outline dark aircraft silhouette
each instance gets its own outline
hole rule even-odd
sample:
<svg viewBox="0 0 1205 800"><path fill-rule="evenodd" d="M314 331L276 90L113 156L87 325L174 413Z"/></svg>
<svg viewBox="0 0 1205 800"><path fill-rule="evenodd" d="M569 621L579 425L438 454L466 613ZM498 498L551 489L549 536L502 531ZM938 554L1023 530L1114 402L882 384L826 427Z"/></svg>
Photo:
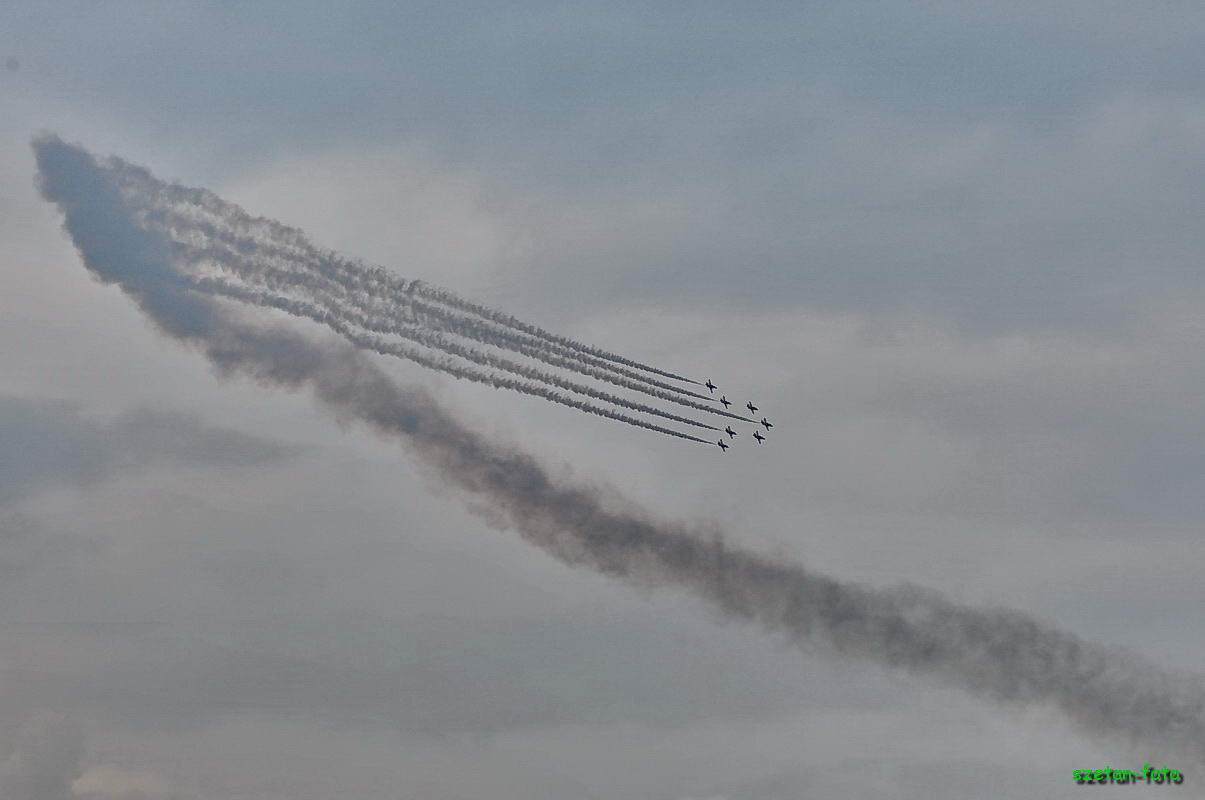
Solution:
<svg viewBox="0 0 1205 800"><path fill-rule="evenodd" d="M751 413L755 413L758 409L758 407L754 406L751 402L747 402L747 407Z"/></svg>
<svg viewBox="0 0 1205 800"><path fill-rule="evenodd" d="M753 433L753 437L757 440L759 444L764 441L764 437L755 429Z"/></svg>
<svg viewBox="0 0 1205 800"><path fill-rule="evenodd" d="M722 439L717 441L717 445L725 452L729 447Z"/></svg>
<svg viewBox="0 0 1205 800"><path fill-rule="evenodd" d="M764 426L767 431L774 426L773 424L768 422L768 421L764 416L760 424Z"/></svg>
<svg viewBox="0 0 1205 800"><path fill-rule="evenodd" d="M725 409L731 405L731 401L727 401L726 396L721 395L720 402L724 405Z"/></svg>
<svg viewBox="0 0 1205 800"><path fill-rule="evenodd" d="M705 386L713 393L717 387L711 382L709 378L705 384Z"/></svg>
<svg viewBox="0 0 1205 800"><path fill-rule="evenodd" d="M735 438L737 434L736 432L732 430L730 426L729 426L724 429L726 433L731 437L729 438Z"/></svg>

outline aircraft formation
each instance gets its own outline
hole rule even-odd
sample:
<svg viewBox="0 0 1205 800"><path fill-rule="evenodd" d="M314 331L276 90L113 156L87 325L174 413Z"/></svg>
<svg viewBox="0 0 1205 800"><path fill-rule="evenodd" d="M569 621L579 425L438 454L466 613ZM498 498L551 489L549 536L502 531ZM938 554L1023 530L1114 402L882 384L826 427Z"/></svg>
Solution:
<svg viewBox="0 0 1205 800"><path fill-rule="evenodd" d="M762 426L768 431L775 426L764 415L759 423L754 419L741 418ZM755 426L752 436L759 445L766 441L766 437ZM704 385L713 396L718 387L709 377L703 385ZM733 441L738 434L729 424L722 431ZM732 446L722 438L715 442L721 451L725 452ZM727 399L726 395L721 394L718 400L723 406L725 410L734 404ZM760 409L751 401L747 401L746 407L752 415Z"/></svg>

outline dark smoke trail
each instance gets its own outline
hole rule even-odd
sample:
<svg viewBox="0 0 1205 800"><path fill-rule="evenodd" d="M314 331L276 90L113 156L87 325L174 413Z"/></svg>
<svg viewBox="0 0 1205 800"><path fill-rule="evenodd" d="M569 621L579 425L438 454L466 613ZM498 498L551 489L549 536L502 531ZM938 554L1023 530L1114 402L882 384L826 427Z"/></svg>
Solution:
<svg viewBox="0 0 1205 800"><path fill-rule="evenodd" d="M349 345L335 347L314 341L290 329L270 329L248 324L207 298L187 291L170 269L170 244L136 224L102 167L85 151L49 136L34 140L43 194L62 209L66 228L88 268L106 282L117 283L165 333L200 350L222 373L246 375L276 387L308 391L334 412L396 439L443 481L464 493L474 511L496 527L516 530L525 539L569 565L579 565L643 586L678 585L735 618L751 620L801 641L824 643L836 653L933 677L999 703L1018 705L1051 704L1088 733L1119 737L1165 759L1170 751L1196 764L1205 765L1205 689L1199 677L1174 674L1126 651L1092 643L1013 611L962 607L932 592L910 587L877 591L736 548L684 525L658 521L638 508L552 472L527 453L490 440L462 425L423 391L398 384Z"/></svg>
<svg viewBox="0 0 1205 800"><path fill-rule="evenodd" d="M367 328L363 317L352 312L324 309L307 302L269 294L215 278L197 278L189 284L196 290L267 308L272 308L325 325L351 342L378 353L415 361L419 354L414 349L390 343L379 337L356 333L355 328ZM385 332L475 363L497 369L632 410L657 416L676 422L715 431L716 427L604 392L516 362L471 348L461 346L438 335L416 327L391 326ZM563 403L563 398L547 392L543 387L524 384L522 388L516 388L520 382L504 383L500 379L491 377L489 382L497 388L508 388ZM479 379L464 369L440 362L435 368L459 378ZM594 414L608 415L607 410L574 401L573 407ZM423 366L432 366L435 360L424 357ZM611 416L631 424L633 419L622 416ZM666 429L652 428L661 432Z"/></svg>

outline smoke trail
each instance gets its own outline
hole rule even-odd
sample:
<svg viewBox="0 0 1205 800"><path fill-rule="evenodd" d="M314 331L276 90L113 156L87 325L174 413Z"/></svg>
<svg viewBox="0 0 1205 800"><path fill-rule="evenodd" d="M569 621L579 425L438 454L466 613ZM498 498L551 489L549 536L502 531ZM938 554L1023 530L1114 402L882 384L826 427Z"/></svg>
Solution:
<svg viewBox="0 0 1205 800"><path fill-rule="evenodd" d="M358 277L362 267L324 255L317 263L312 256L299 255L294 249L237 233L177 211L155 206L143 216L149 226L169 233L193 262L208 261L248 280L254 280L276 290L304 287L315 297L337 296L365 310L367 328L388 333L393 320L402 319L411 324L416 322L486 344L512 350L552 365L698 410L746 422L756 421L709 405L686 400L682 395L714 403L712 398L574 355L563 355L534 340L515 336L411 298L408 293L384 295L370 293L372 284ZM271 265L272 260L299 266L301 271Z"/></svg>
<svg viewBox="0 0 1205 800"><path fill-rule="evenodd" d="M379 354L400 357L450 374L455 377L488 384L497 388L503 388L541 398L591 414L618 421L643 429L702 444L711 444L707 440L672 429L666 428L583 401L565 397L542 386L497 375L488 375L455 365L450 360L433 358L416 350L384 341L378 337L355 332L335 320L328 318L325 323L349 342L360 349L370 350Z"/></svg>
<svg viewBox="0 0 1205 800"><path fill-rule="evenodd" d="M336 413L396 439L438 478L463 492L473 511L498 528L510 529L567 564L584 566L637 585L683 587L734 618L749 620L802 641L823 643L839 654L930 676L998 703L1018 705L1051 704L1087 733L1118 737L1166 759L1170 750L1198 765L1205 765L1205 687L1199 677L1173 674L1130 652L1095 644L1010 610L967 608L915 587L876 591L738 549L683 525L655 520L640 509L549 471L533 457L466 428L422 390L397 384L352 347L319 344L293 330L261 328L234 317L208 298L188 292L170 272L170 244L136 224L101 166L86 152L47 135L34 141L43 194L63 211L66 229L89 269L106 282L117 283L165 333L200 350L224 374L249 376L269 385L308 392Z"/></svg>
<svg viewBox="0 0 1205 800"><path fill-rule="evenodd" d="M695 385L700 382L595 348L518 320L512 316L469 301L421 281L407 281L382 268L350 261L332 252L315 247L300 230L265 217L254 217L240 207L206 190L162 183L147 170L114 158L109 167L121 173L117 177L124 188L157 197L161 209L180 203L201 210L237 230L283 244L286 250L326 266L329 271L341 278L352 277L367 291L392 296L403 293L411 297L422 296L525 335L532 341L573 353L603 368L617 369L613 364L619 364ZM701 399L709 398L675 386L654 382L657 386L672 391L680 391ZM619 370L635 380L650 380L646 377Z"/></svg>
<svg viewBox="0 0 1205 800"><path fill-rule="evenodd" d="M602 359L611 361L680 381L696 385L704 385L700 382L595 348L565 337L557 335L530 324L525 323L510 315L466 300L446 290L431 286L419 280L412 283L409 290L414 293L445 304L452 308L474 314L482 318L565 347Z"/></svg>
<svg viewBox="0 0 1205 800"><path fill-rule="evenodd" d="M212 278L198 278L189 285L197 290L255 305L284 311L291 315L323 324L353 343L381 354L416 361L416 353L413 349L390 343L381 338L357 333L354 328L367 328L363 316L347 311L340 312L324 309L307 302L269 294ZM481 365L503 370L536 381L548 384L631 410L658 416L680 423L715 431L716 427L604 392L516 362L471 348L461 346L440 336L415 327L391 326L386 332ZM550 399L554 397L540 387L525 385L517 391ZM466 371L442 363L436 368L462 378L470 376ZM588 404L579 406L573 406L589 413L606 415L605 410ZM489 382L497 388L516 388L492 377ZM611 417L631 423L633 419L625 417ZM432 359L427 359L423 366L431 366Z"/></svg>
<svg viewBox="0 0 1205 800"><path fill-rule="evenodd" d="M216 222L161 205L149 205L144 218L148 225L171 235L175 240L204 252L206 257L248 279L267 280L272 274L288 274L295 283L304 283L313 294L339 294L386 323L390 320L414 321L420 315L426 325L498 347L509 349L539 360L617 385L701 410L748 421L752 421L706 405L686 401L683 396L713 403L713 398L632 371L533 336L517 333L415 298L413 283L391 277L392 287L385 286L371 274L379 270L318 249L302 237L284 243L231 228L231 222L245 229L243 218L272 222L263 218L251 218L241 208L232 204ZM271 261L300 266L304 273L272 266ZM219 257L222 248L237 256L235 261ZM161 200L163 192L155 192L150 197ZM132 197L140 198L137 187Z"/></svg>
<svg viewBox="0 0 1205 800"><path fill-rule="evenodd" d="M254 244L245 244L237 250L200 232L204 242L202 246L177 241L175 252L180 260L192 266L212 264L245 279L253 280L276 293L303 290L323 304L325 309L366 330L411 338L424 335L417 326L450 333L502 348L496 337L459 324L456 319L433 321L420 310L410 315L404 325L391 321L396 315L385 316L372 313L372 298L360 297L340 285L332 290L308 274L260 263ZM538 371L459 346L432 333L423 343L474 360L485 357L493 358L490 365L550 383L625 407L712 430L717 428L591 389L581 384L565 381L545 371ZM703 412L752 423L753 419L692 401L583 365L579 362L520 345L509 346L514 351L559 367ZM239 291L244 295L239 298L264 305L267 295L258 295L251 301L248 289L236 289L232 283L202 277L197 284L219 292ZM346 308L350 304L362 309L357 311Z"/></svg>

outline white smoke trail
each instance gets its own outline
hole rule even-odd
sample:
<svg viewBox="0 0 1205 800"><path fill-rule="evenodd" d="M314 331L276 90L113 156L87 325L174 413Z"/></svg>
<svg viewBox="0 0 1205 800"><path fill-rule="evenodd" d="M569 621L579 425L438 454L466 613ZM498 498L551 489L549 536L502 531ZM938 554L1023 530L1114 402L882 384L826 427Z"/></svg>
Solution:
<svg viewBox="0 0 1205 800"><path fill-rule="evenodd" d="M394 277L394 288L384 287L370 274L377 269L324 252L306 242L302 249L292 241L284 244L234 228L227 222L247 213L233 204L225 219L200 219L195 212L158 205L149 206L144 217L148 225L168 233L173 239L202 257L247 279L259 282L279 281L285 276L297 286L304 285L314 296L335 295L362 309L379 325L422 320L425 325L528 356L562 368L689 407L746 421L752 420L686 398L714 403L709 397L524 334L519 334L418 299L410 290L413 284ZM146 196L132 194L133 198L147 202ZM149 195L159 202L162 192Z"/></svg>
<svg viewBox="0 0 1205 800"><path fill-rule="evenodd" d="M155 216L161 223L178 224L183 218L189 226L201 224L194 214L199 211L208 216L211 223L220 222L237 235L257 239L260 248L281 248L275 254L304 258L325 276L342 281L353 281L356 287L373 294L395 297L401 295L425 297L494 324L491 328L500 337L508 336L500 329L509 328L512 332L509 336L537 348L541 346L566 355L572 355L598 368L614 370L634 380L644 380L668 391L676 391L704 400L711 398L614 366L619 364L695 385L699 382L556 335L503 313L469 301L420 281L407 281L384 269L349 260L335 253L318 248L309 241L302 231L268 218L252 216L240 207L205 190L164 183L142 168L115 158L111 166L123 188L138 196L155 198ZM173 206L191 210L194 215L172 210ZM211 236L220 236L215 226L206 232ZM429 307L429 313L438 313Z"/></svg>
<svg viewBox="0 0 1205 800"><path fill-rule="evenodd" d="M241 286L216 278L197 278L189 284L196 290L267 308L272 308L325 325L350 341L380 354L416 361L415 349L390 343L379 337L365 335L355 330L367 328L363 316L346 310L339 311ZM676 422L715 431L717 427L597 390L550 373L472 348L464 347L419 327L391 326L385 332L475 363L511 373L635 411L661 417ZM551 399L556 396L543 392L542 388L525 384L518 391ZM461 378L470 376L441 361L437 369ZM605 410L589 404L572 406L591 413L607 415ZM497 388L516 388L509 383L504 384L494 377L489 382ZM633 419L625 417L612 417L632 424Z"/></svg>
<svg viewBox="0 0 1205 800"><path fill-rule="evenodd" d="M962 607L934 593L912 587L877 591L736 548L684 525L657 521L637 507L552 471L527 454L468 429L421 390L397 384L352 347L328 347L291 330L264 328L233 317L209 298L192 293L171 269L170 242L138 225L103 166L83 150L46 135L34 141L43 195L61 208L65 228L90 271L104 281L117 284L164 333L199 350L225 374L249 376L267 385L310 392L323 405L398 441L446 484L461 490L472 509L495 527L510 529L567 564L583 566L641 586L677 586L703 598L732 618L747 619L800 640L825 644L834 652L938 679L1000 704L1053 706L1087 733L1121 739L1161 761L1174 756L1205 767L1205 688L1200 677L1171 673L1130 652L1095 644L1010 610Z"/></svg>
<svg viewBox="0 0 1205 800"><path fill-rule="evenodd" d="M431 286L420 280L412 283L409 290L413 293L442 303L457 310L471 313L485 319L545 340L551 343L582 352L588 355L695 385L703 385L699 381L691 379L638 362L552 333L530 324L523 322L512 316L488 307L468 301L446 290Z"/></svg>
<svg viewBox="0 0 1205 800"><path fill-rule="evenodd" d="M276 293L303 291L327 311L338 315L356 327L373 332L412 338L421 335L423 330L446 332L498 347L497 338L460 325L457 320L433 320L419 309L408 315L405 323L396 322L398 314L383 315L371 312L373 298L357 297L343 286L332 292L307 272L283 268L264 263L252 244L238 251L201 233L202 244L184 243L177 239L176 254L181 261L193 267L211 265L265 287ZM756 422L749 418L661 391L539 350L531 350L521 344L510 347L513 351L572 371L696 410L745 422ZM496 359L490 365L586 394L634 410L640 410L677 421L714 430L718 428L590 389L581 384L564 381L547 372L519 366L513 361ZM486 355L464 355L470 351L432 333L429 340L441 343L428 345L475 360ZM235 291L233 284L213 278L198 278L199 284L211 287L217 291Z"/></svg>

